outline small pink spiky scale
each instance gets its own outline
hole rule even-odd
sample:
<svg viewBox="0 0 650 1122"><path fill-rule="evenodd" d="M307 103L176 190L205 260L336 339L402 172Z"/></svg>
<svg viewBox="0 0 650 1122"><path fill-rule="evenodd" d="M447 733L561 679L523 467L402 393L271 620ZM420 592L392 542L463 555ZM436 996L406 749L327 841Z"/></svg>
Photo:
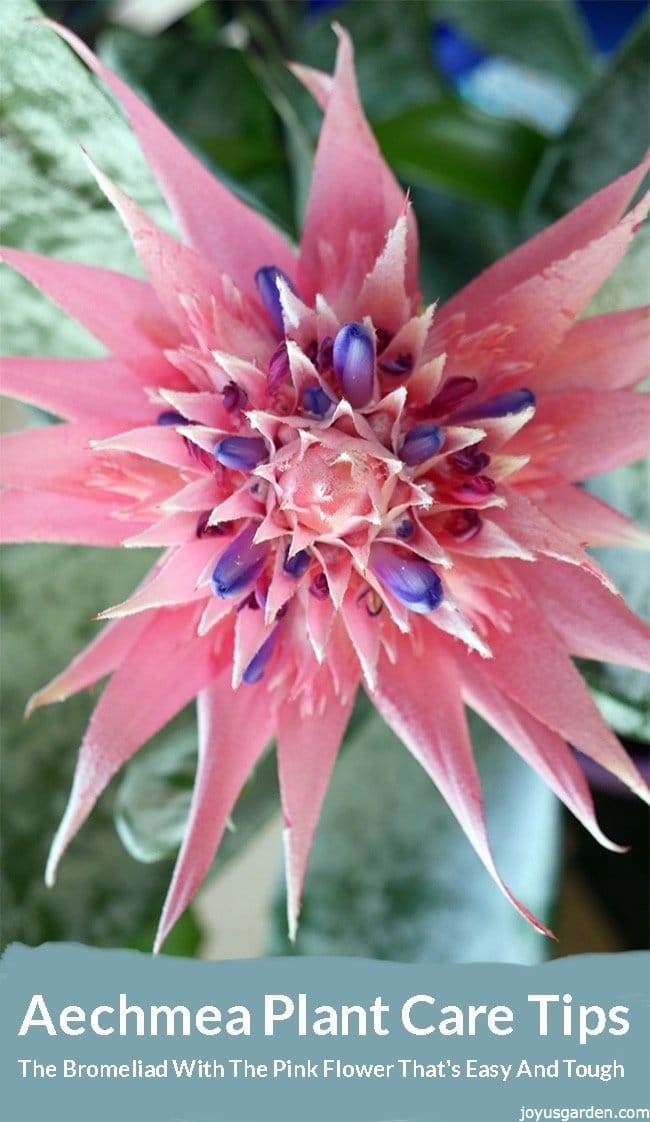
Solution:
<svg viewBox="0 0 650 1122"><path fill-rule="evenodd" d="M190 817L159 928L159 946L205 876L242 785L271 738L276 737L284 822L290 933L295 933L305 869L326 788L359 684L437 785L497 884L530 922L545 930L502 884L491 855L463 704L477 711L505 737L604 845L585 780L568 742L647 796L642 779L595 706L569 656L648 665L648 634L584 550L585 544L645 544L641 530L577 486L581 479L639 458L648 442L650 397L630 390L645 375L649 320L643 308L579 321L579 315L620 260L649 204L624 213L646 170L637 167L477 278L439 310L419 308L416 222L410 207L380 154L358 102L350 40L342 28L334 77L295 67L325 111L299 253L269 224L224 189L136 96L67 30L57 30L120 100L179 225L182 242L167 235L97 169L90 167L128 229L149 281L7 249L3 258L88 328L110 353L99 361L7 359L3 392L57 413L68 423L10 435L4 444L3 538L164 548L161 559L129 600L102 613L110 622L85 651L30 701L30 708L63 699L111 674L83 741L68 807L54 842L46 875L50 884L64 850L121 764L195 696L198 704L199 761Z"/></svg>

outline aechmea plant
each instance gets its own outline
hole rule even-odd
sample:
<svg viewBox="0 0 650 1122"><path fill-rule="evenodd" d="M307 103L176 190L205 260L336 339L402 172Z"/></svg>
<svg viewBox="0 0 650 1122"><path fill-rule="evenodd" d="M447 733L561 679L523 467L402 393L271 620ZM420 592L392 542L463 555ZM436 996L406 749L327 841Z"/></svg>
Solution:
<svg viewBox="0 0 650 1122"><path fill-rule="evenodd" d="M109 622L85 651L30 701L30 708L61 700L110 675L84 737L68 806L51 850L47 879L111 778L142 744L196 697L199 758L191 810L156 941L159 947L206 875L238 795L265 746L276 739L284 827L290 934L295 933L309 853L331 773L359 686L431 777L499 887L531 923L546 930L502 884L491 854L464 706L477 711L513 746L605 846L573 745L646 798L645 782L602 718L571 659L576 656L647 666L649 635L584 548L602 544L647 545L643 531L579 486L582 480L640 457L650 434L650 398L631 389L646 372L649 330L644 308L580 319L591 299L623 256L648 208L647 199L627 211L644 178L638 166L482 274L440 308L419 303L417 219L381 155L359 104L350 39L341 27L334 77L301 66L294 69L324 110L302 240L298 249L212 177L132 91L67 30L57 31L120 100L178 224L179 241L162 230L86 156L91 170L125 224L149 281L8 249L3 258L104 343L109 355L94 361L9 358L3 365L3 392L61 415L66 423L9 435L3 450L2 532L5 540L162 548L157 565L127 600L100 613Z"/></svg>

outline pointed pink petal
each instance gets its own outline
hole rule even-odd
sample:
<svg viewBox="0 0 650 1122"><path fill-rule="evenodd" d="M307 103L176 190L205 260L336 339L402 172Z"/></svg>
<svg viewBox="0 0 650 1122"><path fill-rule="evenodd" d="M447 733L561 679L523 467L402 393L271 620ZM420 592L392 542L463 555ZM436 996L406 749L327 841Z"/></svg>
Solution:
<svg viewBox="0 0 650 1122"><path fill-rule="evenodd" d="M106 419L121 419L122 425L128 420L134 423L144 423L155 419L156 409L148 400L126 365L112 359L80 360L76 359L28 358L16 356L0 359L0 391L3 395L38 407L67 419L85 421L97 416Z"/></svg>
<svg viewBox="0 0 650 1122"><path fill-rule="evenodd" d="M486 516L483 520L480 532L477 536L465 542L453 541L449 543L449 549L454 553L468 556L492 558L499 557L509 557L527 561L535 561L535 555L526 546L524 537L518 542L511 537L502 526L498 526L491 518Z"/></svg>
<svg viewBox="0 0 650 1122"><path fill-rule="evenodd" d="M30 697L26 707L25 716L29 717L34 710L44 705L63 701L82 690L92 686L119 666L151 621L151 617L142 616L137 618L112 622L105 626L83 651L72 660L66 669Z"/></svg>
<svg viewBox="0 0 650 1122"><path fill-rule="evenodd" d="M622 850L602 833L596 819L592 798L586 778L573 753L564 740L525 712L522 708L502 694L467 662L458 662L465 702L496 730L542 778L599 843L612 850Z"/></svg>
<svg viewBox="0 0 650 1122"><path fill-rule="evenodd" d="M275 264L290 275L294 273L295 259L287 241L267 221L235 197L186 149L156 115L69 30L45 20L66 41L83 61L109 88L121 103L137 136L146 158L179 225L181 233L190 245L232 278L243 291L255 296L254 273L261 264Z"/></svg>
<svg viewBox="0 0 650 1122"><path fill-rule="evenodd" d="M187 469L197 468L197 463L188 451L181 436L172 425L150 425L131 429L122 433L93 441L93 446L100 451L130 452L165 465Z"/></svg>
<svg viewBox="0 0 650 1122"><path fill-rule="evenodd" d="M451 596L446 591L443 601L431 614L426 617L426 622L441 631L461 641L469 650L476 651L484 658L491 656L489 648L473 627L466 613L460 609Z"/></svg>
<svg viewBox="0 0 650 1122"><path fill-rule="evenodd" d="M352 45L346 30L336 25L339 43L332 93L328 101L316 155L304 229L298 277L300 294L308 303L313 300L317 291L334 295L341 289L351 266L349 236L353 236L362 247L360 258L354 263L359 283L381 253L387 233L396 223L404 208L404 194L386 165L360 106L353 65ZM417 298L417 236L414 219L410 214L407 262L407 290L415 306Z"/></svg>
<svg viewBox="0 0 650 1122"><path fill-rule="evenodd" d="M400 636L396 639L397 661L393 666L384 654L380 663L378 688L370 695L384 719L411 752L439 789L491 876L517 910L541 933L551 934L510 892L497 872L488 842L480 783L471 748L460 692L461 687L455 664L440 644L427 660L414 657L409 637ZM432 665L435 669L432 683Z"/></svg>
<svg viewBox="0 0 650 1122"><path fill-rule="evenodd" d="M213 683L199 693L198 704L199 759L188 824L165 903L154 947L155 952L159 951L169 932L191 900L206 874L219 845L229 816L248 776L273 734L275 721L270 698L264 682L233 691L229 683L230 671L226 668Z"/></svg>
<svg viewBox="0 0 650 1122"><path fill-rule="evenodd" d="M552 441L541 445L541 456L554 472L570 480L580 480L632 462L645 456L650 448L650 395L634 391L620 390L609 393L587 391L550 394L539 399L534 428L548 426L553 435ZM516 450L523 449L526 439L523 433L516 445Z"/></svg>
<svg viewBox="0 0 650 1122"><path fill-rule="evenodd" d="M529 570L521 570L520 578L552 627L557 632L571 654L579 657L616 663L650 672L650 628L630 610L620 596L613 594L586 572L553 561L541 560Z"/></svg>
<svg viewBox="0 0 650 1122"><path fill-rule="evenodd" d="M196 538L197 514L191 511L179 511L160 519L143 531L128 537L124 543L127 548L140 548L178 546L184 545Z"/></svg>
<svg viewBox="0 0 650 1122"><path fill-rule="evenodd" d="M95 421L91 423L76 423L41 426L4 435L0 441L0 472L3 484L10 487L31 489L83 491L86 483L99 465L99 459L90 445L93 439L111 431L114 426L105 422Z"/></svg>
<svg viewBox="0 0 650 1122"><path fill-rule="evenodd" d="M363 286L357 300L355 315L358 321L369 315L375 324L380 326L393 335L409 317L411 309L411 302L405 287L405 276L408 230L408 220L405 212L388 234L383 249L364 281Z"/></svg>
<svg viewBox="0 0 650 1122"><path fill-rule="evenodd" d="M121 603L101 612L97 618L104 619L120 618L155 608L171 607L206 598L206 590L197 590L196 585L208 561L213 557L215 565L219 555L226 547L210 539L195 540L174 549L159 561L157 570L151 580Z"/></svg>
<svg viewBox="0 0 650 1122"><path fill-rule="evenodd" d="M317 707L306 711L301 699L285 701L278 710L277 749L284 826L285 867L287 888L289 938L295 939L304 879L310 852L321 809L338 750L342 740L354 700L354 690L344 702L337 696L328 667L323 666L315 670L314 692L319 700Z"/></svg>
<svg viewBox="0 0 650 1122"><path fill-rule="evenodd" d="M556 524L569 532L582 544L587 546L618 545L647 549L650 545L650 533L615 509L582 488L571 484L565 484L546 491L543 501L544 510Z"/></svg>
<svg viewBox="0 0 650 1122"><path fill-rule="evenodd" d="M542 363L561 342L576 318L582 312L627 251L636 232L650 205L650 193L615 226L602 236L547 266L543 271L529 278L492 301L468 310L468 324L472 330L495 323L508 325L514 329L507 342L507 362ZM439 321L444 322L449 309L442 309Z"/></svg>
<svg viewBox="0 0 650 1122"><path fill-rule="evenodd" d="M225 618L236 610L236 605L232 600L224 599L213 595L208 601L198 624L197 633L200 636L207 634L214 626L222 622Z"/></svg>
<svg viewBox="0 0 650 1122"><path fill-rule="evenodd" d="M127 360L135 354L148 352L155 356L163 373L167 365L160 352L161 347L171 347L178 342L177 333L168 320L151 287L146 283L131 276L84 264L41 256L17 250L1 248L0 257L39 289L50 299L85 327L114 354Z"/></svg>
<svg viewBox="0 0 650 1122"><path fill-rule="evenodd" d="M200 640L196 634L196 610L193 605L190 609L166 610L158 612L115 671L93 713L82 743L68 805L53 842L47 865L46 882L53 885L59 860L112 777L143 743L173 718L212 678L218 666L210 640Z"/></svg>
<svg viewBox="0 0 650 1122"><path fill-rule="evenodd" d="M306 629L312 649L318 662L324 662L331 632L337 612L330 596L322 601L308 593L303 599Z"/></svg>
<svg viewBox="0 0 650 1122"><path fill-rule="evenodd" d="M607 232L619 219L640 185L648 167L648 160L592 196L564 217L491 266L473 280L446 304L442 313L445 319L460 311L467 311L471 316L474 310L491 303L523 282Z"/></svg>
<svg viewBox="0 0 650 1122"><path fill-rule="evenodd" d="M363 672L365 680L370 690L375 689L377 682L377 664L381 646L382 622L380 618L370 616L366 608L366 599L359 600L356 591L350 590L344 600L341 610L342 618Z"/></svg>
<svg viewBox="0 0 650 1122"><path fill-rule="evenodd" d="M532 553L553 558L581 568L591 573L606 586L613 588L612 580L577 543L574 538L555 525L538 506L518 491L502 486L503 493L507 500L505 509L491 509L490 520L516 542Z"/></svg>
<svg viewBox="0 0 650 1122"><path fill-rule="evenodd" d="M78 495L63 494L42 490L32 492L20 490L5 490L0 493L0 542L6 544L14 542L45 542L94 546L119 546L132 534L145 529L146 523L135 521L124 521L114 516L121 509L114 499L107 501L101 496L90 498Z"/></svg>
<svg viewBox="0 0 650 1122"><path fill-rule="evenodd" d="M167 390L161 390L161 397L174 409L181 413L188 421L203 424L215 428L230 428L232 419L223 405L223 399L213 392L199 392L189 393Z"/></svg>
<svg viewBox="0 0 650 1122"><path fill-rule="evenodd" d="M221 502L217 502L213 507L210 516L209 525L215 525L250 516L259 516L262 509L260 501L250 490L250 483L246 483L239 490L235 491Z"/></svg>
<svg viewBox="0 0 650 1122"><path fill-rule="evenodd" d="M650 307L646 306L597 316L590 316L576 323L566 335L560 347L547 358L540 368L527 377L526 382L533 390L613 390L633 387L650 373Z"/></svg>
<svg viewBox="0 0 650 1122"><path fill-rule="evenodd" d="M545 617L520 586L522 595L510 601L511 630L507 633L491 627L487 639L494 657L473 665L501 690L537 719L616 776L646 801L649 797L645 782L615 736L604 722L583 680L571 661L563 644Z"/></svg>
<svg viewBox="0 0 650 1122"><path fill-rule="evenodd" d="M309 66L289 61L288 67L295 76L305 87L310 93L320 108L324 111L334 88L334 80L331 75Z"/></svg>
<svg viewBox="0 0 650 1122"><path fill-rule="evenodd" d="M227 334L232 350L239 350L236 321L225 323L233 318L229 313L221 274L216 267L193 250L183 245L159 226L127 195L87 158L88 163L100 188L118 212L128 232L141 263L163 308L183 336L188 337L188 315L186 309L187 298L191 297L209 309L213 300L219 304L219 321L222 335ZM240 313L248 322L242 329L245 342L250 329L248 323L256 317L248 302Z"/></svg>
<svg viewBox="0 0 650 1122"><path fill-rule="evenodd" d="M176 511L200 513L208 511L215 505L221 494L221 489L215 477L210 475L191 482L186 485L167 500L164 505L164 509L171 512Z"/></svg>

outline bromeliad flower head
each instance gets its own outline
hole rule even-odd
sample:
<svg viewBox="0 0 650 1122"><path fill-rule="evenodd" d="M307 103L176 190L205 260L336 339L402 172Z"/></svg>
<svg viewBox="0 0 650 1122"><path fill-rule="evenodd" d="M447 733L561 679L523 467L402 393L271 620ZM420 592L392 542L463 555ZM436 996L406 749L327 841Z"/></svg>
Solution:
<svg viewBox="0 0 650 1122"><path fill-rule="evenodd" d="M276 737L284 822L290 932L295 932L303 880L323 798L359 683L439 788L489 871L515 906L544 931L499 879L488 844L481 793L463 709L466 703L500 731L603 844L585 779L568 744L575 745L644 796L644 781L599 715L570 655L648 665L648 635L582 547L605 543L644 544L642 531L579 487L580 480L639 457L649 433L648 397L629 390L643 375L649 321L642 309L579 320L579 315L626 250L648 204L624 213L644 174L638 167L487 271L440 309L419 307L416 219L383 160L359 106L348 35L341 28L334 78L299 66L295 71L325 109L300 251L208 174L134 94L67 30L58 31L121 101L178 222L182 242L167 235L97 168L92 171L128 229L150 283L104 270L8 250L4 258L94 333L110 353L97 361L9 359L4 366L4 392L58 413L67 423L9 436L4 447L4 538L164 548L158 564L128 600L102 613L109 625L71 665L31 700L31 707L62 699L111 674L84 738L70 800L51 852L47 878L111 777L136 750L195 696L198 704L199 762L189 821L162 917L158 946L202 882L246 777L270 740Z"/></svg>

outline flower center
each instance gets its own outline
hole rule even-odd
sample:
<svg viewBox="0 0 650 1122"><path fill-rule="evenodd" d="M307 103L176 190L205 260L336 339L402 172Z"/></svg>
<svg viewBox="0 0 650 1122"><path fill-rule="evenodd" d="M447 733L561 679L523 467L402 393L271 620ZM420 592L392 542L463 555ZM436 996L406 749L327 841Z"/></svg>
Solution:
<svg viewBox="0 0 650 1122"><path fill-rule="evenodd" d="M373 513L369 490L375 481L373 469L366 457L356 452L333 452L317 446L308 448L297 463L279 474L279 484L283 497L279 505L282 510L294 512L301 524L320 536L342 537L364 527Z"/></svg>
<svg viewBox="0 0 650 1122"><path fill-rule="evenodd" d="M240 609L265 607L267 625L276 624L243 673L243 681L257 682L272 655L289 600L300 581L314 599L341 596L340 572L370 617L379 616L385 603L402 627L403 609L428 616L445 596L437 565L451 565L449 550L466 549L483 528L484 511L501 500L494 493L504 465L498 462L500 444L533 414L535 398L526 387L502 390L498 382L483 386L473 374L443 376L440 360L426 360L418 316L392 336L369 319L336 325L333 313L318 300L312 309L302 304L289 279L272 264L258 269L256 280L267 331L276 338L264 375L256 362L234 364L226 384L217 371L213 384L220 392L224 416L216 443L197 433L199 462L216 475L222 502L200 517L197 535L225 532L235 534L212 571L212 590L219 599L238 598ZM167 410L159 416L160 425L188 425L181 414ZM188 447L198 449L187 434Z"/></svg>

